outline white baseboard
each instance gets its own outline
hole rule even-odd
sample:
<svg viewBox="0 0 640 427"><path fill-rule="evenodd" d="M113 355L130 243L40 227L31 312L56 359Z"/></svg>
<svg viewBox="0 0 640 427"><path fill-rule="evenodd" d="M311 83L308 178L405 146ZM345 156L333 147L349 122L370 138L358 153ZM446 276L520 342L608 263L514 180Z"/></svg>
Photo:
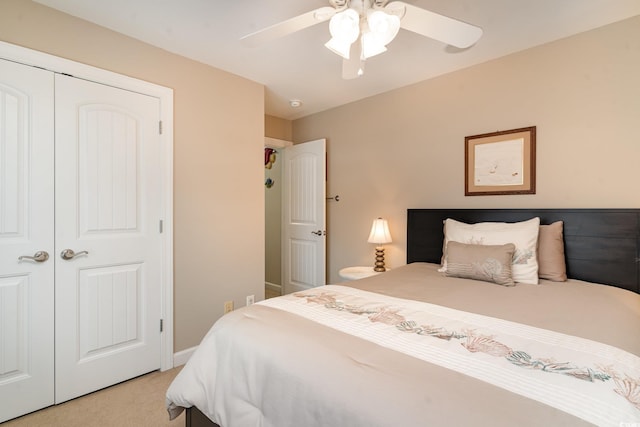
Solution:
<svg viewBox="0 0 640 427"><path fill-rule="evenodd" d="M197 348L197 346L196 346L174 353L173 360L173 366L176 367L181 366L187 363L187 362L193 353Z"/></svg>
<svg viewBox="0 0 640 427"><path fill-rule="evenodd" d="M186 364L189 359L193 353L197 348L196 346L174 353L173 358L173 366L176 367ZM275 292L281 294L282 289L281 285L276 284L268 282L265 282L265 288Z"/></svg>
<svg viewBox="0 0 640 427"><path fill-rule="evenodd" d="M291 283L290 286L287 290L288 293L301 292L307 291L311 288L309 287L298 285Z"/></svg>
<svg viewBox="0 0 640 427"><path fill-rule="evenodd" d="M267 289L273 292L277 293L281 295L282 293L282 286L278 284L276 284L269 282L265 282L265 289Z"/></svg>

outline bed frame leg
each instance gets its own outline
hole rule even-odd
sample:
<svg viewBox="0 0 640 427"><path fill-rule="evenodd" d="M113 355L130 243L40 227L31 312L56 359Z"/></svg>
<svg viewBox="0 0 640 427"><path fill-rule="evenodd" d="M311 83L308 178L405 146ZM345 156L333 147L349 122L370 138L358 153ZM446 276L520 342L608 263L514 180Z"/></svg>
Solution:
<svg viewBox="0 0 640 427"><path fill-rule="evenodd" d="M196 407L186 408L185 423L185 427L220 427L219 425L213 422L205 415L199 410Z"/></svg>

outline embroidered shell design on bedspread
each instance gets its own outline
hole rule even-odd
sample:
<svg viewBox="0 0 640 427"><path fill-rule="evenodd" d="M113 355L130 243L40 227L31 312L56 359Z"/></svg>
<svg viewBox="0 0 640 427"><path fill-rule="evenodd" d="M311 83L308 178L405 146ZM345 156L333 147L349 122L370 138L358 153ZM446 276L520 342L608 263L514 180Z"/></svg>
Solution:
<svg viewBox="0 0 640 427"><path fill-rule="evenodd" d="M497 341L491 336L480 335L476 336L473 335L473 331L467 329L466 334L466 341L462 343L462 346L472 353L479 352L485 353L497 357L506 357L514 352L512 349Z"/></svg>
<svg viewBox="0 0 640 427"><path fill-rule="evenodd" d="M612 367L602 367L601 369L609 374L613 379L616 385L615 392L626 399L633 404L636 408L640 410L640 379L636 379L626 375L622 378Z"/></svg>
<svg viewBox="0 0 640 427"><path fill-rule="evenodd" d="M631 403L636 409L640 410L640 378L633 378L625 374L621 374L612 367L590 367L578 366L569 362L559 362L549 358L536 358L524 351L515 350L503 343L496 340L494 336L479 334L473 329L465 329L461 331L450 331L445 328L434 325L422 325L399 314L402 309L384 304L348 305L338 299L339 294L331 292L312 292L306 291L293 294L294 296L305 300L309 303L317 304L331 310L343 311L351 314L360 316L365 315L370 322L381 323L391 326L402 332L432 337L448 341L457 340L470 354L479 353L502 358L514 365L522 368L569 376L580 380L592 382L599 381L604 382L613 381L613 391Z"/></svg>

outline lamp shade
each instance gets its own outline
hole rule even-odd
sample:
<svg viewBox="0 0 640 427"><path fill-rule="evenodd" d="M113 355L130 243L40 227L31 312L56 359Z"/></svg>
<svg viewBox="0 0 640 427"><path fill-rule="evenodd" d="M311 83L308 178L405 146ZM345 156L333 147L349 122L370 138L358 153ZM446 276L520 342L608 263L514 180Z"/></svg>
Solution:
<svg viewBox="0 0 640 427"><path fill-rule="evenodd" d="M363 34L361 39L362 45L362 56L366 59L377 55L385 52L387 49L384 44L380 43L379 41L372 32L368 32Z"/></svg>
<svg viewBox="0 0 640 427"><path fill-rule="evenodd" d="M397 16L388 14L380 10L370 11L367 17L367 20L370 31L378 37L381 43L385 45L392 41L397 34L400 28L400 18Z"/></svg>
<svg viewBox="0 0 640 427"><path fill-rule="evenodd" d="M398 32L400 27L400 20L398 16L388 14L380 10L369 10L367 13L367 28L362 30L363 55L366 59L384 52L387 50L385 46L394 39Z"/></svg>
<svg viewBox="0 0 640 427"><path fill-rule="evenodd" d="M334 37L350 43L354 42L358 37L360 29L359 28L359 21L360 19L358 13L352 9L349 9L335 14L330 21L330 34Z"/></svg>
<svg viewBox="0 0 640 427"><path fill-rule="evenodd" d="M345 59L349 59L350 57L351 42L345 42L339 39L334 37L329 40L325 45L328 49L337 54Z"/></svg>
<svg viewBox="0 0 640 427"><path fill-rule="evenodd" d="M368 240L369 243L384 244L392 242L391 236L389 230L387 220L380 218L374 220Z"/></svg>
<svg viewBox="0 0 640 427"><path fill-rule="evenodd" d="M357 40L360 32L359 25L359 15L355 10L351 9L346 10L335 14L330 21L330 31L332 38L324 45L330 50L346 59L349 59L350 47L353 42Z"/></svg>

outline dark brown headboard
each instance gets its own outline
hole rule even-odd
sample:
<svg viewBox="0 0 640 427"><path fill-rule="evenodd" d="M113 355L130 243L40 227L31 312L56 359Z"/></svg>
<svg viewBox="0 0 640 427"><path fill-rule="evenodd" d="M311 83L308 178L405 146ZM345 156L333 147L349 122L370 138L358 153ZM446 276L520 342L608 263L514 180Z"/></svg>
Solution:
<svg viewBox="0 0 640 427"><path fill-rule="evenodd" d="M408 209L407 228L407 263L418 262L439 263L442 255L443 229L443 222L447 217L467 223L488 222L516 222L539 216L542 224L549 224L560 220L564 221L565 254L567 267L567 273L570 278L611 285L640 293L640 209Z"/></svg>

